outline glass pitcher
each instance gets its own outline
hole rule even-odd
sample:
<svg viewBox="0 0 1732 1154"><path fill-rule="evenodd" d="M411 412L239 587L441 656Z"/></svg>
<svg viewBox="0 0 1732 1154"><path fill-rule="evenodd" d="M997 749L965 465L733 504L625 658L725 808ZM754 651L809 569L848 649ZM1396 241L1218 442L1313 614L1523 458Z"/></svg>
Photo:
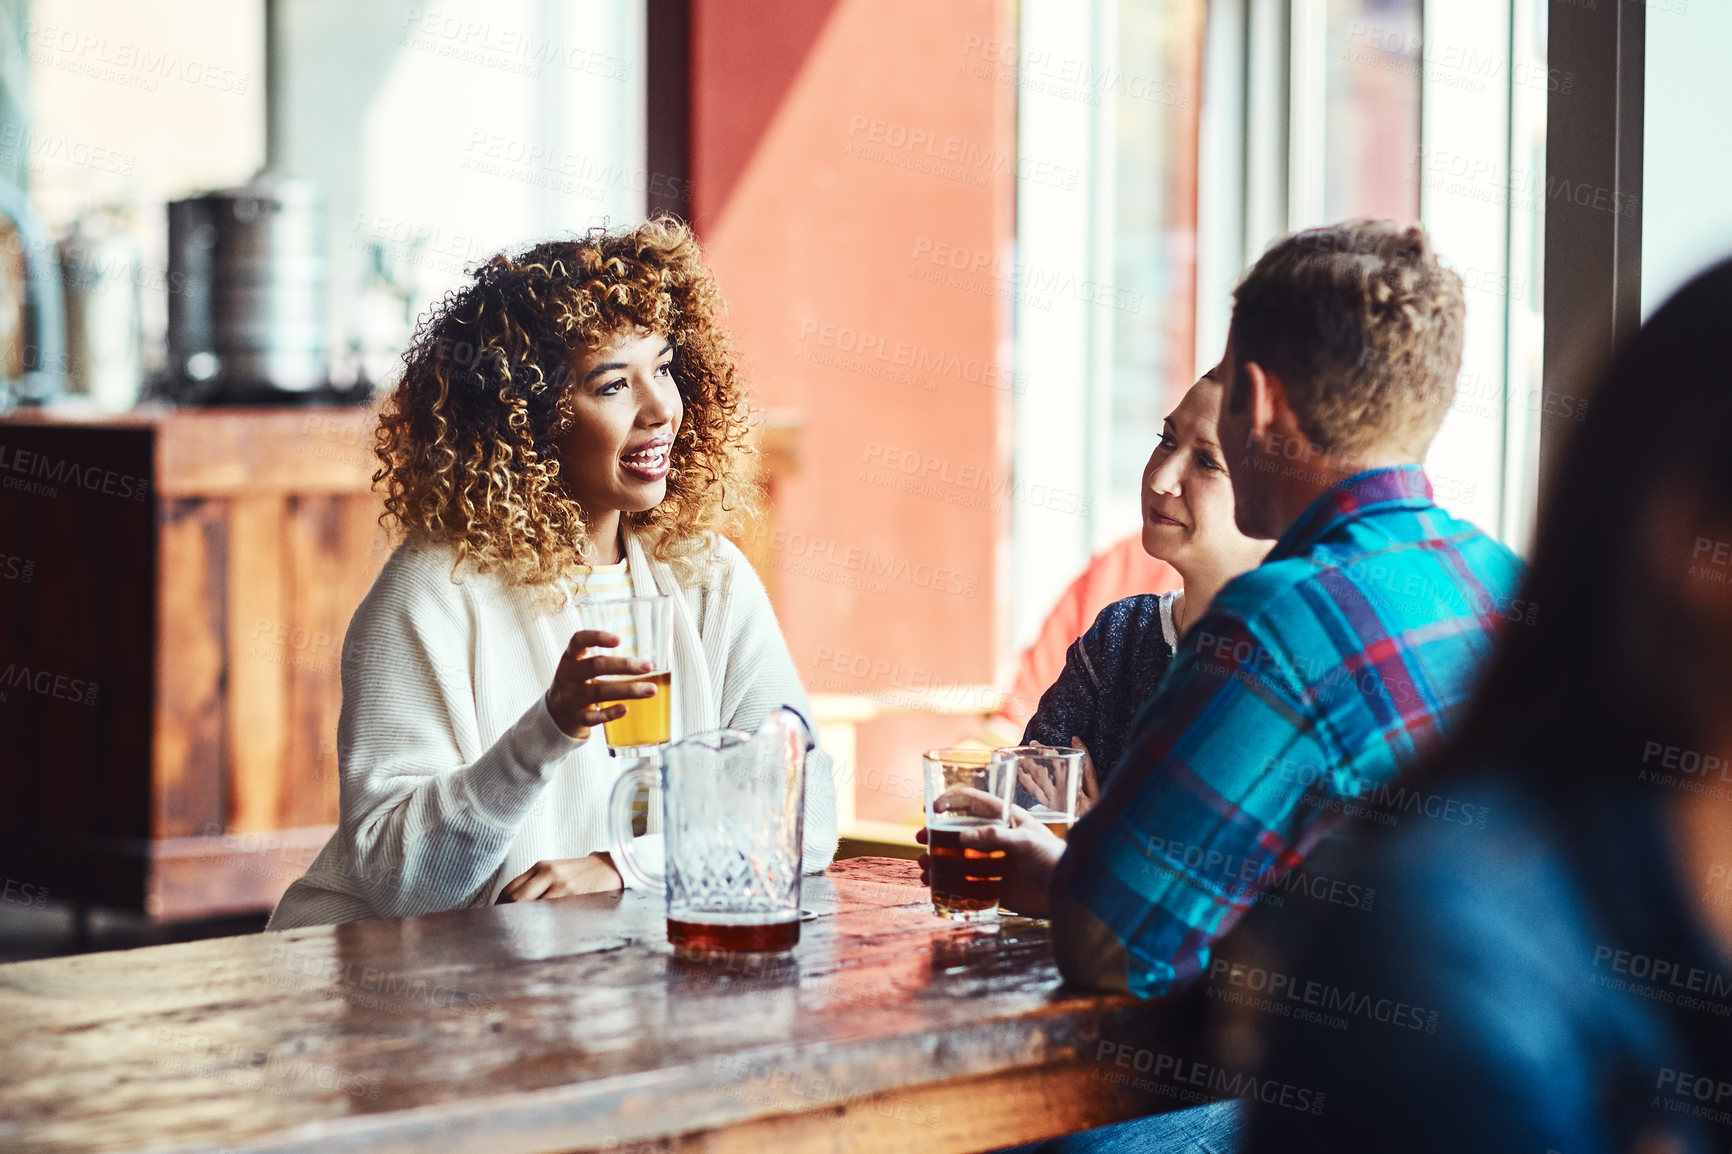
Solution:
<svg viewBox="0 0 1732 1154"><path fill-rule="evenodd" d="M623 772L613 787L608 813L613 861L635 886L665 892L669 940L683 956L786 952L799 941L806 755L814 747L810 726L797 711L782 706L769 714L755 734L725 729L690 736L665 747L661 766L641 763ZM632 804L638 790L659 783L662 804L665 871L656 869L632 838Z"/></svg>

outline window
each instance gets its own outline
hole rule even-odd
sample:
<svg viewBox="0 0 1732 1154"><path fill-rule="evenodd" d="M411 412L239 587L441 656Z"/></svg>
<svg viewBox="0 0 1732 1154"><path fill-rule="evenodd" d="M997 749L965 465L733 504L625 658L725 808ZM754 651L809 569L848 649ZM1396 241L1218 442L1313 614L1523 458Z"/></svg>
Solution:
<svg viewBox="0 0 1732 1154"><path fill-rule="evenodd" d="M1017 397L1015 460L1020 484L1072 487L1082 494L1085 517L1020 506L1013 529L1013 639L1022 646L1089 555L1137 529L1139 474L1173 399L1222 352L1236 279L1274 238L1292 229L1359 216L1422 221L1467 290L1468 328L1459 396L1426 462L1439 503L1519 548L1532 530L1540 385L1545 108L1548 92L1568 81L1545 66L1545 0L1215 0L1201 2L1023 0L1017 137L1023 160L1057 161L1082 173L1074 189L1055 189L1029 177L1040 165L1018 167L1016 356L1028 389ZM1047 287L1075 282L1090 292L1055 296Z"/></svg>

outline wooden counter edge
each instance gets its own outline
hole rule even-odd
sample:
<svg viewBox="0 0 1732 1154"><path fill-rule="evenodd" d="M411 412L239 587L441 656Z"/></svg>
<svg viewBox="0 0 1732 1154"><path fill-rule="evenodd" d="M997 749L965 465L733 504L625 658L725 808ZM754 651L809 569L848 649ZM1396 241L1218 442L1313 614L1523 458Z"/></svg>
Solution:
<svg viewBox="0 0 1732 1154"><path fill-rule="evenodd" d="M760 1154L767 1149L782 1154L833 1154L858 1151L863 1154L900 1148L921 1150L922 1154L964 1154L1053 1138L1196 1104L1117 1082L1109 1064L1079 1060L1061 1065L1005 1071L997 1074L868 1095L846 1104L828 1105L680 1136L662 1148L696 1154ZM607 1147L578 1148L599 1151Z"/></svg>

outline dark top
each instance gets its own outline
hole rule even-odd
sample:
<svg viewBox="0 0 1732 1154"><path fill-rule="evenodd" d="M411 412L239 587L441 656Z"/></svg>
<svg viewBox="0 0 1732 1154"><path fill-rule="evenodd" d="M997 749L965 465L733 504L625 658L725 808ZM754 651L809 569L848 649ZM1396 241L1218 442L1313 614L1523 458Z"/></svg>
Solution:
<svg viewBox="0 0 1732 1154"><path fill-rule="evenodd" d="M1069 647L1063 672L1044 693L1022 736L1022 744L1070 745L1074 735L1089 749L1098 785L1102 787L1124 751L1133 719L1152 695L1173 658L1174 648L1163 626L1163 612L1170 623L1173 593L1137 595L1114 602L1102 610L1088 630ZM1027 805L1033 800L1018 787L1018 804Z"/></svg>
<svg viewBox="0 0 1732 1154"><path fill-rule="evenodd" d="M1334 843L1312 874L1362 886L1375 900L1306 903L1323 914L1301 920L1299 944L1260 975L1245 967L1234 980L1227 942L1211 968L1209 993L1270 1033L1263 1081L1251 1096L1252 1134L1246 1154L1357 1151L1604 1154L1642 1149L1694 1154L1732 1146L1732 967L1709 940L1680 894L1706 880L1680 877L1663 823L1668 791L1635 784L1615 793L1584 782L1574 796L1545 796L1506 773L1416 784L1429 801L1412 804L1395 829L1354 851Z"/></svg>

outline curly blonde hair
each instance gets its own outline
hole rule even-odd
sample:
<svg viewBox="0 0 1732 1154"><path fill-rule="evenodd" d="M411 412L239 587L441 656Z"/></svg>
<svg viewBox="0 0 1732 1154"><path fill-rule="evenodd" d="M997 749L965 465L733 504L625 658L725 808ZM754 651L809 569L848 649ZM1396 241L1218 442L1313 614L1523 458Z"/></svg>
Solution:
<svg viewBox="0 0 1732 1154"><path fill-rule="evenodd" d="M757 505L758 485L746 476L749 408L719 321L722 299L689 227L665 216L624 231L542 243L517 256L497 255L475 270L473 283L449 294L424 317L404 358L404 373L382 407L374 446L382 464L372 480L386 492L383 521L403 538L424 538L455 545L458 567L500 574L515 585L552 586L580 566L589 537L584 511L562 483L558 440L569 426L577 360L626 332L641 331L668 336L684 414L673 445L666 497L655 509L623 515L650 554L689 575L713 532L737 530Z"/></svg>

